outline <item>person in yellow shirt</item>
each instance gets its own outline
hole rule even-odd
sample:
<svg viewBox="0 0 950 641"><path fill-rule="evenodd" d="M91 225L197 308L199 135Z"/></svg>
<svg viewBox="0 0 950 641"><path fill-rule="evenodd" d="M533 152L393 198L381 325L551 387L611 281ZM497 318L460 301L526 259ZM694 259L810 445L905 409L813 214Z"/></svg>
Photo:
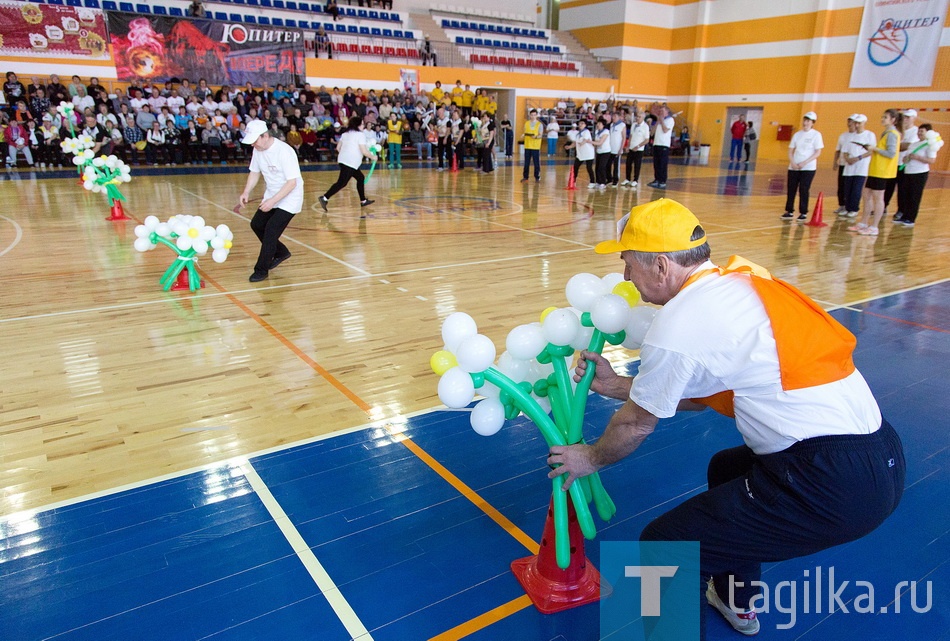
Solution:
<svg viewBox="0 0 950 641"><path fill-rule="evenodd" d="M538 113L536 109L531 109L529 113L529 119L525 122L523 130L525 156L524 161L523 178L522 183L528 182L529 170L529 165L533 162L534 168L534 174L536 182L540 182L540 153L541 143L543 136L543 125L538 119Z"/></svg>
<svg viewBox="0 0 950 641"><path fill-rule="evenodd" d="M487 91L481 89L477 89L475 93L474 104L474 111L479 114L483 112L487 111L488 101Z"/></svg>
<svg viewBox="0 0 950 641"><path fill-rule="evenodd" d="M488 114L494 117L498 109L496 97L493 95L488 98L488 103L486 107Z"/></svg>
<svg viewBox="0 0 950 641"><path fill-rule="evenodd" d="M400 169L402 168L401 159L401 151L403 140L403 124L397 113L393 111L390 116L390 118L387 122L389 155L388 158L388 168L391 169L395 166Z"/></svg>
<svg viewBox="0 0 950 641"><path fill-rule="evenodd" d="M436 81L434 89L430 93L430 97L437 106L442 103L443 98L445 94L442 88L442 85L440 81Z"/></svg>
<svg viewBox="0 0 950 641"><path fill-rule="evenodd" d="M461 109L462 95L464 92L462 85L461 80L457 80L455 87L454 86L451 93L452 97L452 103Z"/></svg>
<svg viewBox="0 0 950 641"><path fill-rule="evenodd" d="M471 90L469 85L465 85L464 91L462 93L460 102L460 106L462 110L463 117L472 115L472 111L475 95Z"/></svg>

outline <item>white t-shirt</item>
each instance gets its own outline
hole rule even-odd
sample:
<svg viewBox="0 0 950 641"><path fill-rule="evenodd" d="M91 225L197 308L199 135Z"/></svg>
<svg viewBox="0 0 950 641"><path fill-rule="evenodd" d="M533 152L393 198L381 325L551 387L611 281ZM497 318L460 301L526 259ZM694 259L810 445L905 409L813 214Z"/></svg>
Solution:
<svg viewBox="0 0 950 641"><path fill-rule="evenodd" d="M583 130L577 130L576 151L577 155L576 156L577 160L584 161L593 160L595 156L595 149L592 143L592 139L590 130L586 128Z"/></svg>
<svg viewBox="0 0 950 641"><path fill-rule="evenodd" d="M777 350L768 315L748 276L740 274L721 275L712 273L687 286L659 311L645 337L641 351L641 364L629 397L639 406L660 418L673 417L680 399L705 397L728 390L733 390L736 424L746 444L758 455L781 451L801 440L825 435L870 434L880 428L882 418L878 405L862 375L856 370L844 379L815 387L786 391L782 389ZM697 269L709 269L713 263L708 262Z"/></svg>
<svg viewBox="0 0 950 641"><path fill-rule="evenodd" d="M626 135L626 125L622 120L611 124L609 128L610 136L611 153L617 154L621 153Z"/></svg>
<svg viewBox="0 0 950 641"><path fill-rule="evenodd" d="M648 142L650 133L649 126L646 122L640 122L642 123L632 125L629 147L630 151L643 151L643 147L639 146L646 142Z"/></svg>
<svg viewBox="0 0 950 641"><path fill-rule="evenodd" d="M790 144L790 148L794 149L793 159L795 163L799 163L810 157L818 150L823 149L824 145L821 133L814 129L808 131L800 130L794 134ZM812 171L817 169L817 158L800 168L803 171ZM790 164L788 169L793 169Z"/></svg>
<svg viewBox="0 0 950 641"><path fill-rule="evenodd" d="M274 206L294 215L302 210L304 189L302 179L296 154L292 147L277 139L272 139L272 145L266 150L254 149L249 168L250 172L258 172L263 176L266 186L263 198L265 200L275 195L284 185L289 180L296 179L296 184L293 190Z"/></svg>
<svg viewBox="0 0 950 641"><path fill-rule="evenodd" d="M675 121L673 117L669 116L661 121L663 126L666 126L668 130L664 133L663 128L658 121L654 134L654 146L670 147L672 138Z"/></svg>
<svg viewBox="0 0 950 641"><path fill-rule="evenodd" d="M607 154L611 153L610 133L608 129L605 128L599 131L599 132L595 129L592 135L596 141L606 141L598 147L595 147L596 154Z"/></svg>
<svg viewBox="0 0 950 641"><path fill-rule="evenodd" d="M358 131L347 131L340 137L340 150L338 156L338 163L342 164L355 169L359 168L363 158L363 155L360 149L360 145L366 146L369 144L364 132Z"/></svg>
<svg viewBox="0 0 950 641"><path fill-rule="evenodd" d="M842 151L852 156L858 156L864 154L865 150L858 143L867 144L873 147L877 144L875 134L870 131L866 130L860 133L855 133L849 134L848 142ZM843 173L844 176L868 176L871 158L868 156L855 163L848 165L846 163Z"/></svg>
<svg viewBox="0 0 950 641"><path fill-rule="evenodd" d="M550 139L557 139L559 134L560 127L557 121L551 118L546 128L547 138Z"/></svg>
<svg viewBox="0 0 950 641"><path fill-rule="evenodd" d="M911 160L906 163L904 171L905 174L918 174L930 172L930 165L916 160ZM932 159L936 158L937 152L929 145L922 150L915 153L918 155L922 155ZM907 152L907 156L923 142L919 140L911 144Z"/></svg>
<svg viewBox="0 0 950 641"><path fill-rule="evenodd" d="M835 151L839 154L838 159L838 165L846 168L847 164L844 155L846 153L853 153L853 149L851 149L850 141L852 134L851 132L845 132L840 134L836 145Z"/></svg>
<svg viewBox="0 0 950 641"><path fill-rule="evenodd" d="M169 96L166 100L166 107L167 105L172 112L177 113L179 108L185 105L185 101L183 97L179 96Z"/></svg>
<svg viewBox="0 0 950 641"><path fill-rule="evenodd" d="M901 143L910 143L908 150L900 151L899 156L899 164L904 164L906 156L909 155L910 151L920 142L918 136L918 127L914 126L906 129L901 132Z"/></svg>

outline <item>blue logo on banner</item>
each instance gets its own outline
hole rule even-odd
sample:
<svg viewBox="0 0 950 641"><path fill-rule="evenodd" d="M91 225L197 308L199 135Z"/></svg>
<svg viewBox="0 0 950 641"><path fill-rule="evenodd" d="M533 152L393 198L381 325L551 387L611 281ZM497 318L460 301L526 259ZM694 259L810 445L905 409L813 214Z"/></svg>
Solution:
<svg viewBox="0 0 950 641"><path fill-rule="evenodd" d="M609 637L612 641L695 641L699 639L700 575L699 542L600 542L602 593L612 590L612 594L601 600L600 610L601 638Z"/></svg>

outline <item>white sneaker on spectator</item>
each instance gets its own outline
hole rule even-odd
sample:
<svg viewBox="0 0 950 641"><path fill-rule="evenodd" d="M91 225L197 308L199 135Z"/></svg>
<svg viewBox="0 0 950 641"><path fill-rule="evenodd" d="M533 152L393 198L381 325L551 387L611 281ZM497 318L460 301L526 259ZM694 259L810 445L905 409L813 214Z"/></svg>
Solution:
<svg viewBox="0 0 950 641"><path fill-rule="evenodd" d="M625 180L621 182L620 185L621 186L625 187L631 184L631 182L626 180Z"/></svg>

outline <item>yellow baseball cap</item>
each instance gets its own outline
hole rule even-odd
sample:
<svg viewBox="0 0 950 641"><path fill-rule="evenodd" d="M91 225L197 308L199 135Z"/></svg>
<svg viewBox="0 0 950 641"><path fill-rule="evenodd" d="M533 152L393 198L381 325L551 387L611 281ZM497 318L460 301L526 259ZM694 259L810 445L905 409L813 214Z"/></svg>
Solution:
<svg viewBox="0 0 950 641"><path fill-rule="evenodd" d="M618 224L618 240L611 240L598 243L595 247L595 252L601 254L615 253L629 250L654 253L686 250L701 246L707 241L705 234L697 240L690 240L694 230L700 223L693 213L683 205L671 199L662 198L633 208Z"/></svg>

